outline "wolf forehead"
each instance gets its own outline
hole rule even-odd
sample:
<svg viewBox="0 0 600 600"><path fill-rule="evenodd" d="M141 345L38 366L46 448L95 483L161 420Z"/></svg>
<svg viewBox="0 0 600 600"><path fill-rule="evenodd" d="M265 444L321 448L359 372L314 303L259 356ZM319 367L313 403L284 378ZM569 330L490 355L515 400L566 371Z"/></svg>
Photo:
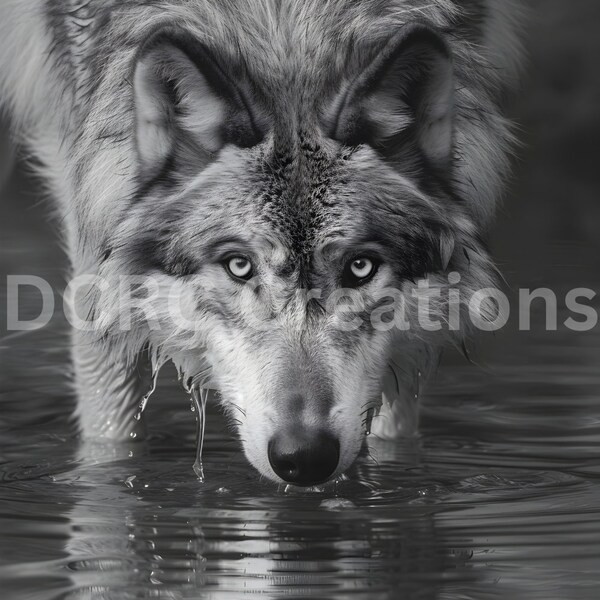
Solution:
<svg viewBox="0 0 600 600"><path fill-rule="evenodd" d="M377 244L381 254L397 265L399 271L420 275L431 269L438 237L448 226L457 210L453 199L425 196L409 178L401 175L368 147L344 147L317 134L299 132L292 144L289 134L285 147L270 140L253 149L230 148L204 172L191 182L182 182L183 189L166 198L160 188L136 205L132 218L137 225L127 225L127 246L134 262L144 262L144 270L157 268L173 275L186 275L196 273L222 242L235 241L234 248L245 250L244 240L254 240L267 257L277 254L280 275L313 271L315 253L330 245L337 247L342 256Z"/></svg>
<svg viewBox="0 0 600 600"><path fill-rule="evenodd" d="M217 230L222 237L244 227L258 236L275 238L299 265L309 260L316 247L332 238L345 239L348 244L377 241L406 256L429 254L431 241L452 221L451 213L457 211L445 185L452 161L452 67L448 49L437 29L419 23L377 36L367 36L339 53L326 32L320 32L319 52L308 52L316 41L312 35L300 41L301 52L266 52L244 47L233 53L181 26L161 28L142 45L134 77L137 146L140 167L143 220L150 225L138 245L144 250L156 241L153 256L170 256L176 272L194 270L194 258ZM294 27L288 40L296 37L303 28ZM297 24L299 14L288 22Z"/></svg>
<svg viewBox="0 0 600 600"><path fill-rule="evenodd" d="M323 237L332 233L341 209L338 191L343 183L343 162L352 153L347 150L327 149L325 141L321 143L307 133L299 132L294 141L289 137L285 144L275 144L269 153L261 153L253 169L254 189L258 190L254 210L262 222L272 228L281 237L292 254L298 257L306 256Z"/></svg>

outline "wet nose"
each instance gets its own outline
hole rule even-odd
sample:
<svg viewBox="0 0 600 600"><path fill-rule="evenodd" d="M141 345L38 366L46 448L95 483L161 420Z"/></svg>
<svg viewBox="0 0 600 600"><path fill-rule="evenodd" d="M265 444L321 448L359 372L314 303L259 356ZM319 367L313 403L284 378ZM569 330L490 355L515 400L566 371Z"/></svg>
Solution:
<svg viewBox="0 0 600 600"><path fill-rule="evenodd" d="M339 441L328 433L320 431L314 432L297 429L280 432L272 438L268 446L268 456L271 466L276 474L285 481L300 486L312 486L327 481L336 470L339 460Z"/></svg>

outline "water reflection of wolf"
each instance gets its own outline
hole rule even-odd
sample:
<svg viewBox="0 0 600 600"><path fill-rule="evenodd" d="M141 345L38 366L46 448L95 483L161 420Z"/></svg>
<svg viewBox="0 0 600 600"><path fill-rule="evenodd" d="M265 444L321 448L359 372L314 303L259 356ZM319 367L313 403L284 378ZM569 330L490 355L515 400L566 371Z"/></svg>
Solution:
<svg viewBox="0 0 600 600"><path fill-rule="evenodd" d="M359 498L342 505L327 501L328 495L261 494L261 486L221 494L216 485L204 484L199 491L197 484L185 482L184 473L169 473L166 485L176 485L173 491L166 491L159 478L145 479L143 474L127 479L132 460L125 460L108 467L122 481L97 485L93 470L82 468L75 488L68 486L76 498L68 515L71 533L65 547L70 571L70 584L74 597L128 598L158 590L167 598L196 598L201 594L236 598L257 593L266 598L279 598L289 593L304 597L333 597L386 598L403 590L407 597L435 598L449 581L470 578L464 554L454 555L436 526L436 509L431 503L414 504L389 498L374 508L371 494L362 509ZM107 467L104 455L102 469L105 477Z"/></svg>

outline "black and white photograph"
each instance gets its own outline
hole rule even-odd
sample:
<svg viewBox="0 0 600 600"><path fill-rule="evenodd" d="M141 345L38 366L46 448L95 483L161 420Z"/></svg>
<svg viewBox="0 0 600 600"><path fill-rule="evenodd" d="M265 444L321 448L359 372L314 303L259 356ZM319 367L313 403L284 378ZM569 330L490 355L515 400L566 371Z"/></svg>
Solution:
<svg viewBox="0 0 600 600"><path fill-rule="evenodd" d="M0 600L221 600L304 598L343 600L596 600L600 593L600 2L592 0L0 0Z"/></svg>

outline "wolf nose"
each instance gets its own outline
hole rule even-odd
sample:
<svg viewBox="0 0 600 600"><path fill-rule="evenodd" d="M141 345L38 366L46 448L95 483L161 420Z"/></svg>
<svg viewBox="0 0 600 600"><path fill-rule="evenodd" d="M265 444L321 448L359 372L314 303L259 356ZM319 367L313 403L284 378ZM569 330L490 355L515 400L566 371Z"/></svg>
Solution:
<svg viewBox="0 0 600 600"><path fill-rule="evenodd" d="M268 456L271 466L276 474L285 481L299 486L311 486L327 481L336 470L339 460L339 441L327 433L321 431L315 433L298 430L282 431L270 440L268 447Z"/></svg>

